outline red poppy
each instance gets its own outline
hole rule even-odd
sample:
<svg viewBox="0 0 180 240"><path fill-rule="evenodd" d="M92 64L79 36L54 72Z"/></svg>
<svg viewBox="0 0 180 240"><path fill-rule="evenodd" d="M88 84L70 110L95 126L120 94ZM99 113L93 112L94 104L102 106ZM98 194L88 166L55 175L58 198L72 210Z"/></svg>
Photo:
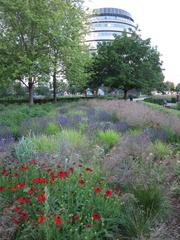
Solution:
<svg viewBox="0 0 180 240"><path fill-rule="evenodd" d="M44 178L36 178L32 180L32 183L48 183L48 180Z"/></svg>
<svg viewBox="0 0 180 240"><path fill-rule="evenodd" d="M7 169L3 169L1 172L2 175L7 176L9 175L9 171Z"/></svg>
<svg viewBox="0 0 180 240"><path fill-rule="evenodd" d="M42 203L45 202L46 198L44 191L43 193L42 193L37 197L38 201Z"/></svg>
<svg viewBox="0 0 180 240"><path fill-rule="evenodd" d="M84 169L88 172L92 172L94 171L90 168L89 168Z"/></svg>
<svg viewBox="0 0 180 240"><path fill-rule="evenodd" d="M13 223L17 224L18 226L20 223L20 219L19 221L16 217L12 217L11 219Z"/></svg>
<svg viewBox="0 0 180 240"><path fill-rule="evenodd" d="M106 196L104 197L111 197L113 193L111 189L108 189L106 190L104 195Z"/></svg>
<svg viewBox="0 0 180 240"><path fill-rule="evenodd" d="M38 217L37 221L39 221L37 222L41 224L44 223L46 221L46 217L44 216L39 216L41 217Z"/></svg>
<svg viewBox="0 0 180 240"><path fill-rule="evenodd" d="M58 171L57 177L60 178L64 178L69 176L69 173L65 171L66 172L61 171L59 173Z"/></svg>
<svg viewBox="0 0 180 240"><path fill-rule="evenodd" d="M18 187L16 186L14 186L10 188L12 192L13 191L14 192L18 190Z"/></svg>
<svg viewBox="0 0 180 240"><path fill-rule="evenodd" d="M15 208L15 212L18 213L20 213L22 209L22 207L16 206Z"/></svg>
<svg viewBox="0 0 180 240"><path fill-rule="evenodd" d="M32 200L30 198L20 197L15 199L17 200L15 201L19 201L18 202L23 204L24 203L28 203Z"/></svg>
<svg viewBox="0 0 180 240"><path fill-rule="evenodd" d="M22 183L17 183L16 187L17 185L17 188L24 189L26 187L26 183L24 182Z"/></svg>
<svg viewBox="0 0 180 240"><path fill-rule="evenodd" d="M98 187L94 189L95 194L96 193L100 193L102 191L101 188Z"/></svg>
<svg viewBox="0 0 180 240"><path fill-rule="evenodd" d="M53 218L53 220L56 224L57 225L61 225L62 224L62 220L60 216L58 214L57 216Z"/></svg>
<svg viewBox="0 0 180 240"><path fill-rule="evenodd" d="M28 190L28 194L33 194L36 190L33 188L32 188Z"/></svg>
<svg viewBox="0 0 180 240"><path fill-rule="evenodd" d="M98 221L101 220L101 215L98 213L93 213L92 216L93 219Z"/></svg>
<svg viewBox="0 0 180 240"><path fill-rule="evenodd" d="M5 187L3 186L0 187L0 192L3 192L5 189Z"/></svg>
<svg viewBox="0 0 180 240"><path fill-rule="evenodd" d="M79 182L81 185L88 183L86 181L81 179Z"/></svg>
<svg viewBox="0 0 180 240"><path fill-rule="evenodd" d="M27 220L28 218L29 217L27 212L21 212L20 214L20 218L23 220Z"/></svg>
<svg viewBox="0 0 180 240"><path fill-rule="evenodd" d="M33 159L32 161L31 159L31 164L36 164L37 162L37 161Z"/></svg>
<svg viewBox="0 0 180 240"><path fill-rule="evenodd" d="M29 166L27 165L23 165L18 168L21 170L28 170L29 168Z"/></svg>
<svg viewBox="0 0 180 240"><path fill-rule="evenodd" d="M21 175L18 173L14 173L13 176L15 177L19 177Z"/></svg>

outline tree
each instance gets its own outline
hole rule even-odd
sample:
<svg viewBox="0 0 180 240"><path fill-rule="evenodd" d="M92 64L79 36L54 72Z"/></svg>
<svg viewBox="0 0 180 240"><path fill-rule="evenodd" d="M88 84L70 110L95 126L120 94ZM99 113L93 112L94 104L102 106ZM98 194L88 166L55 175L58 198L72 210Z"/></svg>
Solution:
<svg viewBox="0 0 180 240"><path fill-rule="evenodd" d="M93 83L93 78L99 87L103 82L107 86L111 87L120 88L124 91L124 99L127 99L127 94L128 90L134 89L141 90L141 89L148 90L156 88L159 84L163 82L162 66L162 62L160 60L160 55L155 47L151 47L151 43L150 39L143 40L138 34L132 33L130 37L125 33L121 36L115 36L114 41L110 42L105 42L99 45L97 49L97 54L95 54L92 61L91 72L91 79L90 83Z"/></svg>
<svg viewBox="0 0 180 240"><path fill-rule="evenodd" d="M180 92L180 83L178 83L176 87L176 92Z"/></svg>
<svg viewBox="0 0 180 240"><path fill-rule="evenodd" d="M165 90L168 91L174 91L175 90L175 86L173 82L167 81L163 84L165 85Z"/></svg>
<svg viewBox="0 0 180 240"><path fill-rule="evenodd" d="M33 89L36 84L49 81L51 74L53 78L54 94L54 98L56 101L57 75L59 74L63 74L64 66L66 55L65 55L72 46L72 43L75 39L79 44L83 26L82 0L37 0L39 1L33 0L0 0L0 49L1 53L0 58L1 65L0 76L0 81L20 81L27 87L29 94L29 103L33 104ZM75 35L79 37L73 37L72 31Z"/></svg>

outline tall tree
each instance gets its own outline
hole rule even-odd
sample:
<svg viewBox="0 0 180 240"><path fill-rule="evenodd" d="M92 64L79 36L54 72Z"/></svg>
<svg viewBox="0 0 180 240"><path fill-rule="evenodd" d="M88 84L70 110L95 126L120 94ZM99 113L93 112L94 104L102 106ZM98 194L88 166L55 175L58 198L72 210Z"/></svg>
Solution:
<svg viewBox="0 0 180 240"><path fill-rule="evenodd" d="M173 82L167 81L163 84L165 85L165 90L168 91L174 91L175 90L175 86Z"/></svg>
<svg viewBox="0 0 180 240"><path fill-rule="evenodd" d="M128 91L134 88L141 90L142 89L152 89L157 87L163 80L162 67L161 69L162 63L160 60L160 55L156 48L152 47L151 44L150 39L143 40L138 34L132 33L130 37L125 33L121 36L116 36L114 41L100 44L97 49L97 54L93 58L93 63L91 71L93 78L96 79L96 83L100 84L104 84L110 87L121 88L124 92L124 97L126 100Z"/></svg>
<svg viewBox="0 0 180 240"><path fill-rule="evenodd" d="M57 75L63 73L66 54L72 46L73 40L80 44L80 36L82 36L83 22L83 17L82 0L37 0L0 0L0 49L1 53L0 58L1 62L0 79L2 81L9 81L19 80L27 87L29 94L29 103L33 104L33 89L34 85L43 81L49 81L49 74L53 76L54 96L54 100L56 100L56 95ZM75 38L72 33L77 34Z"/></svg>
<svg viewBox="0 0 180 240"><path fill-rule="evenodd" d="M178 83L176 87L176 92L180 92L180 83Z"/></svg>

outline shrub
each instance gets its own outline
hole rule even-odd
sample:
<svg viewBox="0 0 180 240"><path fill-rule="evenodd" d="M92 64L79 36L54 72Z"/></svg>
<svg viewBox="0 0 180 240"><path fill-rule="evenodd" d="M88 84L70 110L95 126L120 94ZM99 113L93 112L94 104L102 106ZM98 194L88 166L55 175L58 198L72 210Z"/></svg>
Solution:
<svg viewBox="0 0 180 240"><path fill-rule="evenodd" d="M31 138L27 138L23 137L22 138L19 142L15 147L15 155L20 162L26 161L30 159L32 159L36 156L35 151L35 147L34 143Z"/></svg>
<svg viewBox="0 0 180 240"><path fill-rule="evenodd" d="M110 148L112 147L118 142L119 138L119 134L115 131L111 129L104 131L98 131L97 136L98 139L105 147Z"/></svg>
<svg viewBox="0 0 180 240"><path fill-rule="evenodd" d="M160 141L156 141L153 146L153 151L156 157L160 159L161 159L167 156L171 155L172 152L170 146Z"/></svg>
<svg viewBox="0 0 180 240"><path fill-rule="evenodd" d="M48 125L48 126L45 131L48 135L55 135L59 133L60 132L60 128L59 127L56 123L50 122Z"/></svg>
<svg viewBox="0 0 180 240"><path fill-rule="evenodd" d="M147 185L141 185L133 186L132 190L131 191L134 195L137 200L138 205L142 208L147 218L150 218L151 220L152 221L158 217L162 217L166 211L166 203L165 198L162 192L158 186L154 184L149 184Z"/></svg>

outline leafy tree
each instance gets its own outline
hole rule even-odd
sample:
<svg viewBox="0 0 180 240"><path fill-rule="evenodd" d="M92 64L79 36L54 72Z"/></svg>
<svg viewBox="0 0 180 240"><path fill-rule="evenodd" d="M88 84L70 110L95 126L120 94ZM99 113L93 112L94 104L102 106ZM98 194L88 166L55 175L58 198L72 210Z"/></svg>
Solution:
<svg viewBox="0 0 180 240"><path fill-rule="evenodd" d="M167 81L163 84L165 85L165 90L168 91L174 91L175 90L175 86L173 82Z"/></svg>
<svg viewBox="0 0 180 240"><path fill-rule="evenodd" d="M130 37L125 33L121 36L115 36L114 41L110 42L105 42L99 45L97 49L97 53L93 57L91 69L91 77L90 84L94 85L99 86L103 83L107 86L111 87L120 88L124 91L124 98L127 99L127 91L135 88L139 90L148 90L156 88L159 84L163 82L162 65L160 59L160 55L156 48L151 46L151 42L150 39L143 40L138 34L132 33Z"/></svg>
<svg viewBox="0 0 180 240"><path fill-rule="evenodd" d="M33 89L36 84L49 81L50 76L53 76L54 96L55 101L56 95L57 75L63 76L64 70L69 68L67 63L65 67L66 58L68 57L67 51L71 52L71 48L73 48L73 41L77 41L79 45L82 34L83 24L83 17L82 0L37 0L26 1L22 0L0 0L0 52L1 50L0 60L1 64L0 77L0 82L15 81L19 80L27 87L29 94L29 103L33 104Z"/></svg>
<svg viewBox="0 0 180 240"><path fill-rule="evenodd" d="M176 92L180 92L180 83L178 83L176 87Z"/></svg>

